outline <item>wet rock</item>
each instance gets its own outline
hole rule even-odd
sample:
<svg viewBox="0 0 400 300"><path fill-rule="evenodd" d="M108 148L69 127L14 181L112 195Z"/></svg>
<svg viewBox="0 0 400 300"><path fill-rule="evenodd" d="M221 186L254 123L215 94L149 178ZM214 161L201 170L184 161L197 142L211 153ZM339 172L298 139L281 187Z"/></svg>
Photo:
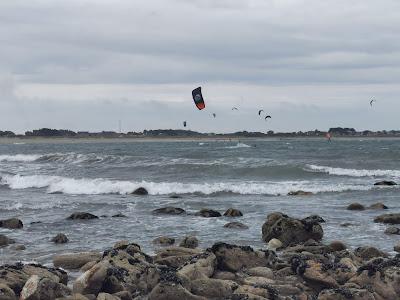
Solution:
<svg viewBox="0 0 400 300"><path fill-rule="evenodd" d="M13 244L16 242L13 239L9 238L6 236L2 234L0 234L0 247L4 247L10 245L8 244Z"/></svg>
<svg viewBox="0 0 400 300"><path fill-rule="evenodd" d="M169 246L174 244L175 243L175 239L170 237L165 236L161 236L153 240L153 244L155 244L163 246Z"/></svg>
<svg viewBox="0 0 400 300"><path fill-rule="evenodd" d="M99 293L96 299L99 300L120 300L120 298L116 296L106 293Z"/></svg>
<svg viewBox="0 0 400 300"><path fill-rule="evenodd" d="M68 278L67 273L59 269L49 268L40 265L34 264L26 264L18 263L14 265L6 265L0 266L0 284L4 284L11 288L17 295L20 293L26 282L32 275L37 275L42 278L43 277L49 278L55 282L59 282L65 285L67 284Z"/></svg>
<svg viewBox="0 0 400 300"><path fill-rule="evenodd" d="M347 227L356 226L356 224L347 222L343 223L342 224L341 222L340 227Z"/></svg>
<svg viewBox="0 0 400 300"><path fill-rule="evenodd" d="M216 279L225 280L238 281L238 275L235 273L223 271L215 271L212 276L212 278Z"/></svg>
<svg viewBox="0 0 400 300"><path fill-rule="evenodd" d="M352 288L340 287L342 288L332 289L326 289L320 292L318 296L318 300L346 300L350 299L357 300L376 300L376 299L373 294L366 289L362 289Z"/></svg>
<svg viewBox="0 0 400 300"><path fill-rule="evenodd" d="M78 269L89 262L101 260L101 254L96 252L83 252L81 253L77 253L67 254L57 255L53 257L53 263L55 267L61 267L61 268L69 270Z"/></svg>
<svg viewBox="0 0 400 300"><path fill-rule="evenodd" d="M12 219L0 220L0 227L10 229L19 229L23 228L23 223L20 219L14 218L10 218Z"/></svg>
<svg viewBox="0 0 400 300"><path fill-rule="evenodd" d="M400 253L400 243L398 243L398 244L394 246L394 251Z"/></svg>
<svg viewBox="0 0 400 300"><path fill-rule="evenodd" d="M100 291L107 276L109 266L108 262L100 262L87 271L77 278L73 285L73 292L83 294L98 294Z"/></svg>
<svg viewBox="0 0 400 300"><path fill-rule="evenodd" d="M349 205L348 205L346 209L348 210L352 210L361 211L365 210L365 208L362 204L358 203L353 203Z"/></svg>
<svg viewBox="0 0 400 300"><path fill-rule="evenodd" d="M243 216L242 212L240 210L232 208L229 208L224 214L224 216L231 217L238 217Z"/></svg>
<svg viewBox="0 0 400 300"><path fill-rule="evenodd" d="M67 243L69 240L65 234L61 233L58 234L50 240L53 242L57 244L60 244Z"/></svg>
<svg viewBox="0 0 400 300"><path fill-rule="evenodd" d="M122 291L120 292L114 293L113 295L120 298L122 300L132 300L133 298L131 294L127 291Z"/></svg>
<svg viewBox="0 0 400 300"><path fill-rule="evenodd" d="M250 228L246 225L240 222L230 222L224 225L225 228L236 229L245 230Z"/></svg>
<svg viewBox="0 0 400 300"><path fill-rule="evenodd" d="M216 257L214 254L207 251L207 252L202 253L195 256L190 260L190 262L180 268L179 269L177 274L182 278L186 278L192 281L198 279L209 278L213 275L215 271L216 261Z"/></svg>
<svg viewBox="0 0 400 300"><path fill-rule="evenodd" d="M17 251L21 251L26 250L26 246L22 244L15 244L17 245L13 245L12 244L11 249Z"/></svg>
<svg viewBox="0 0 400 300"><path fill-rule="evenodd" d="M138 188L132 192L132 194L137 195L148 195L148 191L143 187L140 187Z"/></svg>
<svg viewBox="0 0 400 300"><path fill-rule="evenodd" d="M13 290L6 285L4 284L0 284L0 299L3 300L17 300L17 298Z"/></svg>
<svg viewBox="0 0 400 300"><path fill-rule="evenodd" d="M71 220L85 220L94 219L98 219L99 217L93 214L85 212L77 212L73 213L66 219Z"/></svg>
<svg viewBox="0 0 400 300"><path fill-rule="evenodd" d="M393 181L379 181L381 182L377 182L373 185L378 186L393 186L397 185L397 183Z"/></svg>
<svg viewBox="0 0 400 300"><path fill-rule="evenodd" d="M95 265L97 264L97 261L93 261L89 262L84 265L80 268L80 271L83 273L89 270Z"/></svg>
<svg viewBox="0 0 400 300"><path fill-rule="evenodd" d="M387 206L380 202L373 204L368 207L370 209L381 210L388 209L388 207Z"/></svg>
<svg viewBox="0 0 400 300"><path fill-rule="evenodd" d="M272 279L274 278L274 274L272 269L267 267L256 267L246 270L247 275L258 277L263 277L267 278Z"/></svg>
<svg viewBox="0 0 400 300"><path fill-rule="evenodd" d="M217 269L223 271L236 272L245 268L251 268L259 266L264 266L268 267L274 264L276 260L276 254L272 251L254 251L252 247L239 246L223 243L217 243L212 246L211 251L216 255L217 259Z"/></svg>
<svg viewBox="0 0 400 300"><path fill-rule="evenodd" d="M388 257L388 254L379 250L378 249L374 247L365 246L363 247L358 247L358 248L354 250L354 254L364 260L369 260L376 257Z"/></svg>
<svg viewBox="0 0 400 300"><path fill-rule="evenodd" d="M169 198L174 199L181 199L182 197L182 196L175 194L171 195L170 194Z"/></svg>
<svg viewBox="0 0 400 300"><path fill-rule="evenodd" d="M21 292L20 300L51 300L62 297L65 297L71 294L71 290L66 286L58 282L53 281L49 278L42 278L37 275L32 275L27 281L24 286Z"/></svg>
<svg viewBox="0 0 400 300"><path fill-rule="evenodd" d="M323 235L323 230L321 226L315 218L301 220L295 219L281 213L273 213L267 216L267 221L263 224L262 229L263 240L267 243L274 238L279 239L282 243L284 247L301 243L306 241L310 239L313 239L318 241L322 239Z"/></svg>
<svg viewBox="0 0 400 300"><path fill-rule="evenodd" d="M181 208L173 207L164 207L162 208L161 208L153 210L153 214L159 214L176 215L180 215L185 213L185 210Z"/></svg>
<svg viewBox="0 0 400 300"><path fill-rule="evenodd" d="M181 284L177 284L169 282L161 282L153 289L149 295L148 300L175 300L179 299L184 300L208 300L205 297L199 296L193 294L182 286Z"/></svg>
<svg viewBox="0 0 400 300"><path fill-rule="evenodd" d="M214 217L221 217L221 214L217 211L211 209L203 208L205 209L201 209L197 214L196 212L196 216L207 217L205 218Z"/></svg>
<svg viewBox="0 0 400 300"><path fill-rule="evenodd" d="M329 245L329 246L332 250L332 251L336 252L337 251L341 251L347 249L346 245L343 242L339 241L332 241Z"/></svg>
<svg viewBox="0 0 400 300"><path fill-rule="evenodd" d="M297 191L292 191L288 193L288 196L309 196L314 195L312 194L314 193L305 191L299 190Z"/></svg>
<svg viewBox="0 0 400 300"><path fill-rule="evenodd" d="M186 248L190 248L193 249L198 247L199 243L198 239L194 236L186 236L181 242L179 246L182 247Z"/></svg>
<svg viewBox="0 0 400 300"><path fill-rule="evenodd" d="M233 292L239 287L238 284L232 281L206 278L198 279L191 282L191 292L196 295L203 296L207 298L211 298L228 299L232 296Z"/></svg>
<svg viewBox="0 0 400 300"><path fill-rule="evenodd" d="M267 245L267 248L271 250L276 250L282 247L283 245L281 241L275 238L274 238L270 240Z"/></svg>
<svg viewBox="0 0 400 300"><path fill-rule="evenodd" d="M127 218L127 216L121 213L119 213L111 216L114 218Z"/></svg>
<svg viewBox="0 0 400 300"><path fill-rule="evenodd" d="M400 228L392 226L391 226L387 228L384 233L386 234L393 235L399 235L400 233Z"/></svg>
<svg viewBox="0 0 400 300"><path fill-rule="evenodd" d="M374 220L375 223L395 224L400 224L400 213L394 213L390 214L384 214L376 217Z"/></svg>
<svg viewBox="0 0 400 300"><path fill-rule="evenodd" d="M307 261L307 267L304 272L303 277L306 281L316 285L319 286L319 289L328 288L335 288L339 287L339 286L335 279L323 270L323 266L321 263L314 261Z"/></svg>

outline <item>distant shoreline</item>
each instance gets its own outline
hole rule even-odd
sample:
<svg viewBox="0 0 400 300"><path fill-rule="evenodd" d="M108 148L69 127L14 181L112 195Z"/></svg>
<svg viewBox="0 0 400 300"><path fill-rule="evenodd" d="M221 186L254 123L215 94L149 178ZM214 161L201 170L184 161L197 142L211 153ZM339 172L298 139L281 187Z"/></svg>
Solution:
<svg viewBox="0 0 400 300"><path fill-rule="evenodd" d="M326 140L325 137L296 136L290 137L285 136L281 137L245 137L241 136L225 137L219 136L197 137L153 137L149 136L150 137L71 137L0 137L0 144L48 143L74 143L78 142L87 143L95 143L102 142L106 143L125 142L201 142L229 142L252 141L263 141L268 140L268 141L291 140ZM342 141L347 140L396 140L400 139L400 136L341 136L339 137L332 137L332 143L336 140Z"/></svg>

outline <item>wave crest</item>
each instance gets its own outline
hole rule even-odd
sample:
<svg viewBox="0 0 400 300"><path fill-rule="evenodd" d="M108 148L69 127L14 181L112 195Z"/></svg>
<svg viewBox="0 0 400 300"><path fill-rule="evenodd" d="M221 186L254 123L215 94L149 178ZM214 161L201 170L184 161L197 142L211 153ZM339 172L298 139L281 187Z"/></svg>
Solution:
<svg viewBox="0 0 400 300"><path fill-rule="evenodd" d="M373 187L363 185L349 184L342 183L334 184L327 182L295 181L269 182L257 182L253 181L241 182L190 183L172 182L123 181L98 178L85 178L77 179L58 176L36 175L25 176L19 175L2 175L1 183L12 189L41 188L47 188L48 193L80 194L85 195L108 194L129 194L139 187L145 187L151 195L188 194L200 194L207 195L219 193L231 193L247 195L285 195L289 192L295 190L306 190L314 193L368 190Z"/></svg>
<svg viewBox="0 0 400 300"><path fill-rule="evenodd" d="M378 169L374 170L360 169L333 168L333 167L313 165L306 165L309 170L323 173L327 173L331 175L343 176L356 177L392 177L397 178L395 177L400 177L400 170L386 170Z"/></svg>

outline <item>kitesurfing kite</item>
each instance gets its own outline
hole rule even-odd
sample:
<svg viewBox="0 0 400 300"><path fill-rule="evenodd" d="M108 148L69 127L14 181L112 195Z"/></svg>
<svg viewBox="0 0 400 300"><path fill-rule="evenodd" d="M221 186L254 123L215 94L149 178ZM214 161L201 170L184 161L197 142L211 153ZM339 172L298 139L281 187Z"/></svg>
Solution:
<svg viewBox="0 0 400 300"><path fill-rule="evenodd" d="M233 106L232 110L238 110L238 108L234 107Z"/></svg>
<svg viewBox="0 0 400 300"><path fill-rule="evenodd" d="M260 116L262 111L263 112L264 112L263 109L262 109L258 111L258 115Z"/></svg>
<svg viewBox="0 0 400 300"><path fill-rule="evenodd" d="M370 102L370 106L372 107L373 103L377 101L374 99L373 98Z"/></svg>
<svg viewBox="0 0 400 300"><path fill-rule="evenodd" d="M186 128L187 123L185 120L183 123L184 128L185 126Z"/></svg>
<svg viewBox="0 0 400 300"><path fill-rule="evenodd" d="M192 96L195 104L198 109L201 110L205 108L205 103L202 95L201 88L200 86L192 91Z"/></svg>
<svg viewBox="0 0 400 300"><path fill-rule="evenodd" d="M269 116L268 114L265 118L266 121L268 118L271 118L270 114Z"/></svg>
<svg viewBox="0 0 400 300"><path fill-rule="evenodd" d="M214 114L213 112L212 114L215 119L216 115L215 112Z"/></svg>

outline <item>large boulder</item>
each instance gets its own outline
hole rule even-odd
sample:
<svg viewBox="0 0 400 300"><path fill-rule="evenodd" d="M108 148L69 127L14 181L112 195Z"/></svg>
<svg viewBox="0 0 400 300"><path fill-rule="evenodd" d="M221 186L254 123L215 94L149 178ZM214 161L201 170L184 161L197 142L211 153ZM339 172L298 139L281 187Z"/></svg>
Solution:
<svg viewBox="0 0 400 300"><path fill-rule="evenodd" d="M177 273L180 277L185 278L192 281L198 279L209 278L215 273L216 263L216 256L212 252L206 251L206 252L193 256L188 263L181 267L179 269Z"/></svg>
<svg viewBox="0 0 400 300"><path fill-rule="evenodd" d="M148 195L148 191L143 187L140 187L136 189L130 194L139 195Z"/></svg>
<svg viewBox="0 0 400 300"><path fill-rule="evenodd" d="M154 244L164 246L169 246L174 244L175 243L175 239L170 237L165 236L161 236L161 237L156 238L151 242Z"/></svg>
<svg viewBox="0 0 400 300"><path fill-rule="evenodd" d="M9 229L19 229L23 228L23 222L19 219L15 218L11 218L11 219L0 220L0 227L1 227Z"/></svg>
<svg viewBox="0 0 400 300"><path fill-rule="evenodd" d="M87 271L77 278L73 285L73 292L83 294L98 294L101 290L108 274L109 266L110 266L108 262L100 262Z"/></svg>
<svg viewBox="0 0 400 300"><path fill-rule="evenodd" d="M68 242L69 240L65 234L61 233L58 234L51 239L51 241L57 244L63 244Z"/></svg>
<svg viewBox="0 0 400 300"><path fill-rule="evenodd" d="M205 278L201 278L203 279L198 279L191 282L191 293L208 298L223 299L229 299L237 288L239 287L238 284L232 281L215 279Z"/></svg>
<svg viewBox="0 0 400 300"><path fill-rule="evenodd" d="M384 233L390 235L400 235L400 228L392 226L390 226L387 228L386 229Z"/></svg>
<svg viewBox="0 0 400 300"><path fill-rule="evenodd" d="M18 263L14 265L6 265L0 266L0 286L3 285L7 286L12 289L15 294L19 295L28 280L32 275L36 275L40 278L47 278L53 282L59 283L65 285L67 284L68 278L67 273L63 270L51 268L47 268L43 266L35 264L26 264Z"/></svg>
<svg viewBox="0 0 400 300"><path fill-rule="evenodd" d="M57 255L53 257L53 263L55 267L60 267L68 270L79 269L83 266L89 262L96 261L100 260L102 256L101 255L100 253L94 252L84 252L80 253L76 253L66 254Z"/></svg>
<svg viewBox="0 0 400 300"><path fill-rule="evenodd" d="M54 281L49 278L44 277L40 277L37 275L32 275L27 281L24 286L21 292L20 300L52 300L58 298L65 297L71 294L71 290L68 287L61 283Z"/></svg>
<svg viewBox="0 0 400 300"><path fill-rule="evenodd" d="M366 246L362 246L364 247L359 247L354 250L354 254L362 259L367 261L373 258L380 257L388 257L388 254L384 252L383 252L378 249L374 247Z"/></svg>
<svg viewBox="0 0 400 300"><path fill-rule="evenodd" d="M376 203L375 203L369 206L368 208L370 209L381 210L388 209L388 207L384 204L380 202Z"/></svg>
<svg viewBox="0 0 400 300"><path fill-rule="evenodd" d="M211 209L203 208L205 209L201 209L197 214L196 212L196 216L200 216L208 218L211 217L221 217L221 213L220 213L217 211Z"/></svg>
<svg viewBox="0 0 400 300"><path fill-rule="evenodd" d="M11 288L4 284L0 284L0 299L3 300L17 300L17 298L14 292Z"/></svg>
<svg viewBox="0 0 400 300"><path fill-rule="evenodd" d="M182 247L189 248L193 249L198 247L199 243L199 240L194 236L186 236L181 242L179 246Z"/></svg>
<svg viewBox="0 0 400 300"><path fill-rule="evenodd" d="M176 215L180 215L185 213L185 210L181 208L173 207L164 207L162 208L161 208L153 210L153 214L159 214Z"/></svg>
<svg viewBox="0 0 400 300"><path fill-rule="evenodd" d="M362 204L358 203L351 203L351 204L347 206L347 210L353 210L360 211L365 210L365 208Z"/></svg>
<svg viewBox="0 0 400 300"><path fill-rule="evenodd" d="M311 192L299 190L295 191L292 191L288 193L288 196L310 196L314 194Z"/></svg>
<svg viewBox="0 0 400 300"><path fill-rule="evenodd" d="M374 220L375 223L395 224L400 224L400 213L394 213L390 214L385 214L377 216Z"/></svg>
<svg viewBox="0 0 400 300"><path fill-rule="evenodd" d="M94 219L98 219L99 217L93 214L85 212L77 212L73 213L66 219L71 220L85 220Z"/></svg>
<svg viewBox="0 0 400 300"><path fill-rule="evenodd" d="M229 217L238 217L243 216L243 214L240 210L232 208L230 208L222 215Z"/></svg>
<svg viewBox="0 0 400 300"><path fill-rule="evenodd" d="M208 300L205 297L199 296L193 294L185 288L179 283L169 282L161 282L152 290L148 297L148 300L175 300L179 299L184 300Z"/></svg>
<svg viewBox="0 0 400 300"><path fill-rule="evenodd" d="M230 222L224 225L225 228L236 229L245 230L250 228L246 225L240 222Z"/></svg>
<svg viewBox="0 0 400 300"><path fill-rule="evenodd" d="M267 220L262 227L262 233L263 239L267 244L271 239L275 238L281 241L284 247L306 242L311 239L318 241L322 239L323 235L323 230L320 224L321 221L318 216L314 216L301 220L292 218L281 213L273 213L267 216Z"/></svg>
<svg viewBox="0 0 400 300"><path fill-rule="evenodd" d="M245 268L251 268L259 266L264 266L268 267L273 265L276 261L276 254L272 251L267 250L265 251L257 251L250 247L246 246L240 246L223 243L217 243L212 246L211 250L215 255L217 259L217 270L223 271L236 272Z"/></svg>
<svg viewBox="0 0 400 300"><path fill-rule="evenodd" d="M397 183L393 181L385 181L387 180L383 181L377 182L373 185L378 186L393 186L397 185Z"/></svg>
<svg viewBox="0 0 400 300"><path fill-rule="evenodd" d="M16 242L13 239L9 238L6 236L2 234L0 234L0 247L4 247L10 245L8 244L12 244Z"/></svg>

